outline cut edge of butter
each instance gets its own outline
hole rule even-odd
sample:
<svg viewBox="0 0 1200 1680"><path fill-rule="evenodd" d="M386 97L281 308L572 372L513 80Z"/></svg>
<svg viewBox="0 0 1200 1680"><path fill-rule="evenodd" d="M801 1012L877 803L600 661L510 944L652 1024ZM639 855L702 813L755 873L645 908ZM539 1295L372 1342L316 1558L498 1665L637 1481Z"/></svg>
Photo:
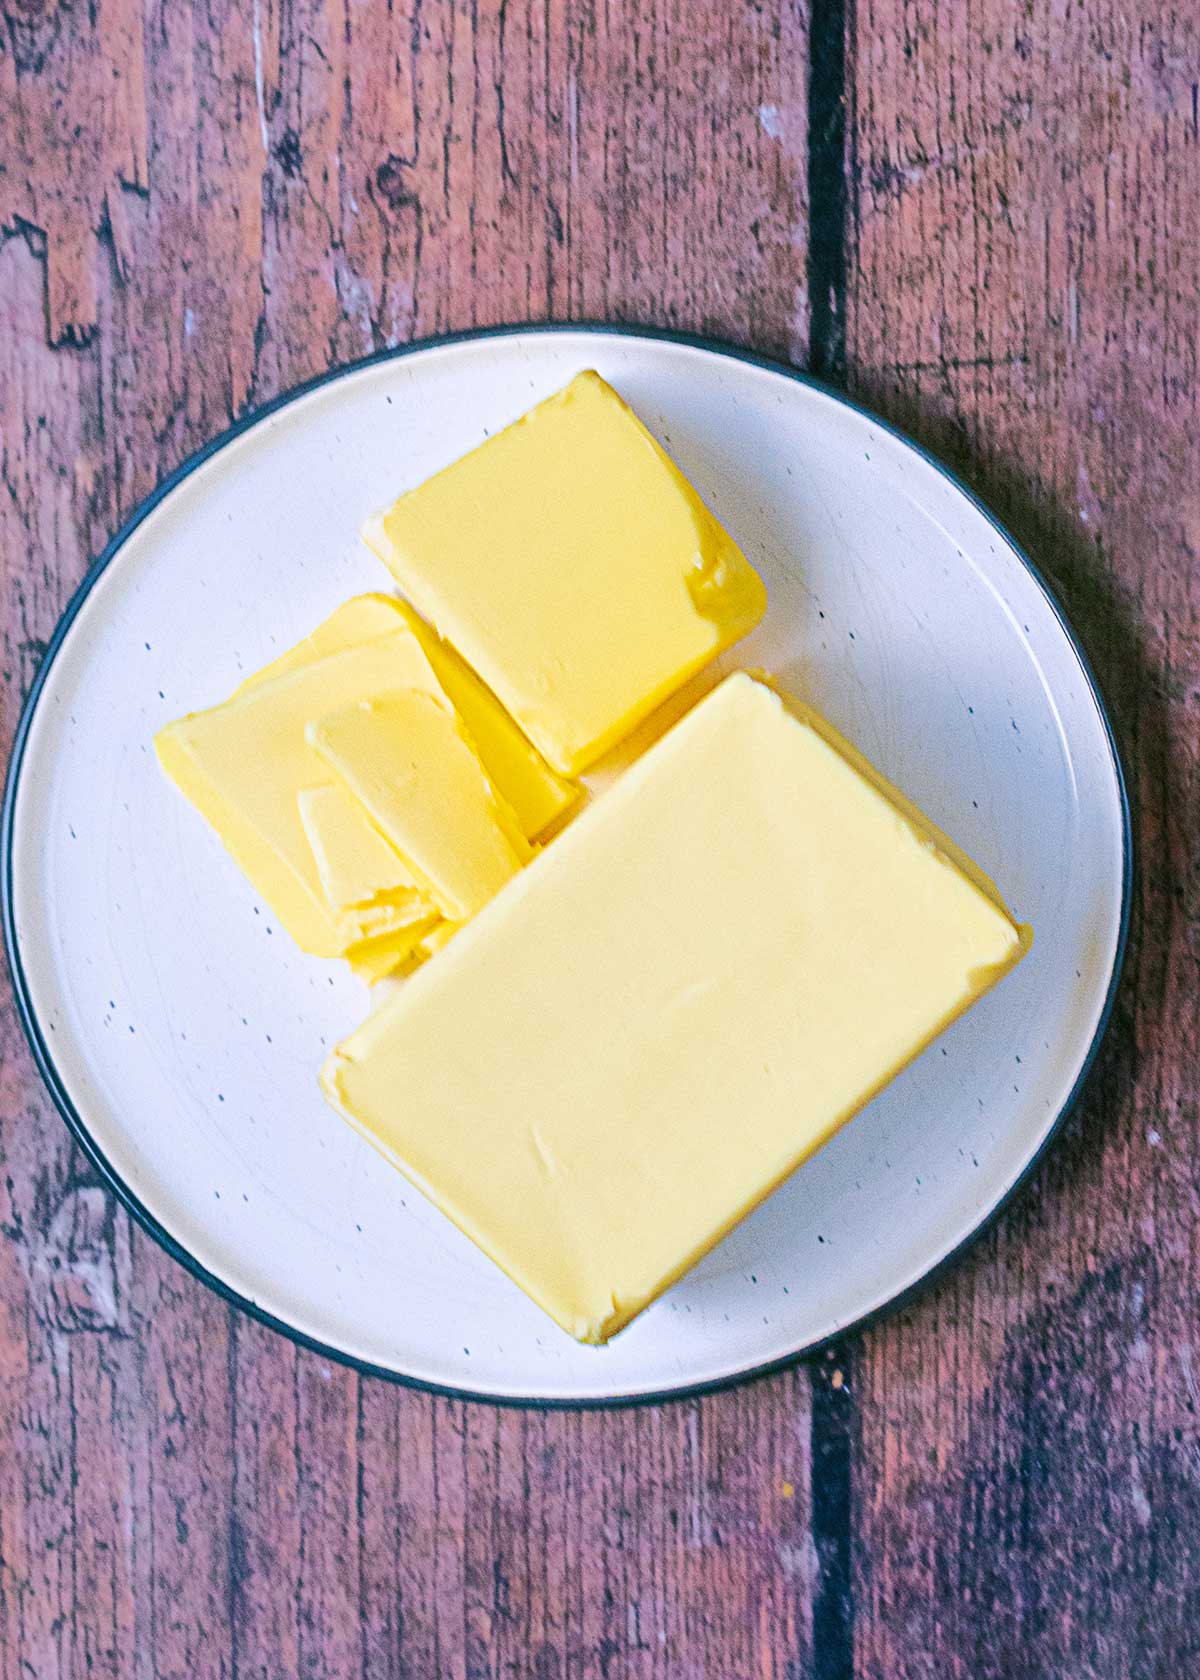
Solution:
<svg viewBox="0 0 1200 1680"><path fill-rule="evenodd" d="M461 930L465 924L453 922L443 919L419 940L419 949L424 959L430 958L443 950Z"/></svg>

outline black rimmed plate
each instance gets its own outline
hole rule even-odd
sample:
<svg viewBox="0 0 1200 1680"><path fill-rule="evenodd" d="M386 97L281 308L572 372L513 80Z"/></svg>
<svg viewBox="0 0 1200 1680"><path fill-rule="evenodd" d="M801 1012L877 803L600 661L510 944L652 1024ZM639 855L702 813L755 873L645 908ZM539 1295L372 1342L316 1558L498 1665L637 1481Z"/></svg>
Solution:
<svg viewBox="0 0 1200 1680"><path fill-rule="evenodd" d="M424 345L335 374L251 419L202 454L140 510L86 580L55 638L20 727L2 829L5 929L20 1004L39 1063L67 1120L135 1215L204 1280L304 1342L400 1379L496 1399L564 1403L663 1397L723 1383L791 1359L896 1301L968 1241L1026 1173L1073 1098L1102 1034L1120 965L1129 900L1129 822L1119 763L1095 684L1056 603L1009 537L943 468L872 416L784 369L696 342L616 329L517 329ZM577 1347L322 1103L315 1076L324 1051L362 1018L368 994L339 967L296 952L200 820L158 772L150 738L167 719L218 700L352 593L389 584L356 535L364 515L481 440L588 365L599 368L655 430L764 574L772 599L765 625L724 663L769 668L820 709L987 869L1038 937L1030 958L664 1298L605 1350Z"/></svg>

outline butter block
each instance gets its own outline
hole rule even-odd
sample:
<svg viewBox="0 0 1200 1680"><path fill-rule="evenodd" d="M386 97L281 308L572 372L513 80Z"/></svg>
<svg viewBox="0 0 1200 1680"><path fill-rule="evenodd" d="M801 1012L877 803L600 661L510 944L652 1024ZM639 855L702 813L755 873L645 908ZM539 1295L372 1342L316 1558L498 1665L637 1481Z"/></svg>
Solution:
<svg viewBox="0 0 1200 1680"><path fill-rule="evenodd" d="M432 910L415 878L397 855L392 874L369 904L338 909L329 904L301 813L300 794L337 781L305 739L308 722L337 706L396 689L420 691L444 706L442 691L416 638L405 628L243 688L226 703L166 725L154 743L163 769L214 827L225 846L301 948L315 955L336 956L361 939L411 922L414 909ZM353 819L370 830L366 812Z"/></svg>
<svg viewBox="0 0 1200 1680"><path fill-rule="evenodd" d="M416 636L444 692L461 717L488 776L514 810L527 838L534 839L556 824L579 803L584 789L554 772L486 686L454 650L403 600L379 593L368 593L343 603L307 637L241 686L239 692L347 648L405 629Z"/></svg>
<svg viewBox="0 0 1200 1680"><path fill-rule="evenodd" d="M366 811L445 918L463 922L478 912L527 862L531 851L514 816L488 779L455 711L432 695L414 690L358 700L308 724L308 743Z"/></svg>
<svg viewBox="0 0 1200 1680"><path fill-rule="evenodd" d="M401 498L364 528L364 537L388 566L413 605L466 660L556 770L569 776L583 771L698 670L757 624L767 605L764 586L749 562L637 416L598 374L588 370L514 424Z"/></svg>
<svg viewBox="0 0 1200 1680"><path fill-rule="evenodd" d="M1018 962L1026 942L985 877L968 875L936 844L931 827L895 802L881 778L863 775L814 720L792 716L768 687L737 674L700 703L329 1058L321 1077L328 1099L571 1335L603 1343L680 1276L890 1080L922 1047Z"/></svg>

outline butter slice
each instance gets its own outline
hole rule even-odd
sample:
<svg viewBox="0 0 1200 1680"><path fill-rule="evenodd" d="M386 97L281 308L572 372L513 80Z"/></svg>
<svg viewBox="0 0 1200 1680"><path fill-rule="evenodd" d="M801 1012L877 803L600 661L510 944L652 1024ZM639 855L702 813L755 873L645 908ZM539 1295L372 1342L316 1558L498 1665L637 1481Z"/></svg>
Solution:
<svg viewBox="0 0 1200 1680"><path fill-rule="evenodd" d="M229 852L302 949L316 955L337 956L360 939L409 922L416 905L431 910L411 872L396 858L394 879L387 891L392 911L381 913L381 905L339 911L329 905L300 812L299 796L303 791L336 781L305 739L307 723L334 707L398 688L424 692L432 703L445 704L439 685L416 638L407 630L338 652L242 690L223 705L183 718L160 731L154 744L163 768L216 830ZM358 820L370 827L365 812Z"/></svg>
<svg viewBox="0 0 1200 1680"><path fill-rule="evenodd" d="M301 821L311 849L326 903L338 915L356 916L358 926L397 930L418 921L428 925L429 907L421 895L414 892L415 880L396 852L369 820L364 820L364 812L342 785L332 783L302 790L297 797Z"/></svg>
<svg viewBox="0 0 1200 1680"><path fill-rule="evenodd" d="M901 810L880 780L862 775L820 727L791 715L768 687L737 674L699 704L328 1059L321 1078L328 1099L573 1337L603 1343L679 1277L1022 956L1023 936L983 877L975 882L939 848L925 822Z"/></svg>
<svg viewBox="0 0 1200 1680"><path fill-rule="evenodd" d="M349 947L345 953L348 964L356 977L372 985L412 963L426 960L425 937L437 927L445 925L433 915L400 928L359 942Z"/></svg>
<svg viewBox="0 0 1200 1680"><path fill-rule="evenodd" d="M417 948L423 960L432 957L445 948L460 930L461 925L442 919L420 938Z"/></svg>
<svg viewBox="0 0 1200 1680"><path fill-rule="evenodd" d="M743 554L637 416L596 372L588 371L488 442L402 497L365 527L364 537L392 571L406 596L469 663L554 768L570 776L586 769L695 672L758 623L766 607L765 587Z"/></svg>
<svg viewBox="0 0 1200 1680"><path fill-rule="evenodd" d="M477 913L527 862L531 852L514 816L490 783L456 713L442 700L415 690L365 698L315 720L307 726L309 743L365 810L448 921L465 921Z"/></svg>
<svg viewBox="0 0 1200 1680"><path fill-rule="evenodd" d="M398 604L393 597L372 592L344 601L311 631L274 660L244 681L231 698L235 698L266 682L332 655L399 632L404 626L396 609Z"/></svg>
<svg viewBox="0 0 1200 1680"><path fill-rule="evenodd" d="M309 635L242 686L238 693L336 652L407 628L416 636L446 696L458 712L489 777L514 810L527 838L535 839L573 810L582 796L583 788L554 772L475 673L405 601L372 592L345 602Z"/></svg>
<svg viewBox="0 0 1200 1680"><path fill-rule="evenodd" d="M466 662L406 602L388 598L420 643L444 691L458 713L483 766L496 789L511 807L527 839L534 840L556 825L577 806L583 796L583 786L556 773Z"/></svg>

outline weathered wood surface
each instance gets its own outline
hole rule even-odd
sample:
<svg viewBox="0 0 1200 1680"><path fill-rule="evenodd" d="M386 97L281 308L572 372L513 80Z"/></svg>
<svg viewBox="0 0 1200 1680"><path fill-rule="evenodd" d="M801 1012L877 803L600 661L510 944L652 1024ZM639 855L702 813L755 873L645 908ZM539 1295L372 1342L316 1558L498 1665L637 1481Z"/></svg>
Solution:
<svg viewBox="0 0 1200 1680"><path fill-rule="evenodd" d="M367 4L14 0L0 11L0 728L5 745L57 614L92 553L161 475L245 408L340 360L420 334L509 319L607 317L698 329L824 368L951 456L1028 542L1065 597L1110 694L1131 770L1141 846L1133 957L1108 1050L1076 1119L1024 1196L968 1260L909 1310L810 1368L704 1401L620 1414L522 1414L429 1399L334 1369L223 1307L133 1230L72 1148L36 1077L5 992L0 1027L0 1677L19 1677L641 1677L668 1680L1182 1675L1200 1668L1200 1351L1196 1167L1200 1133L1200 459L1196 382L1200 295L1200 48L1193 6L895 0L727 5L718 0Z"/></svg>
<svg viewBox="0 0 1200 1680"><path fill-rule="evenodd" d="M1112 1034L1086 1100L1028 1192L966 1264L911 1312L863 1339L857 1361L856 1629L863 1674L1017 1680L1200 1673L1200 1108L1200 430L1197 398L1200 256L1200 15L1192 5L1011 7L1008 2L858 0L853 82L854 159L846 342L850 383L956 461L1039 559L1077 622L1112 706L1128 767L1140 845L1133 948Z"/></svg>

